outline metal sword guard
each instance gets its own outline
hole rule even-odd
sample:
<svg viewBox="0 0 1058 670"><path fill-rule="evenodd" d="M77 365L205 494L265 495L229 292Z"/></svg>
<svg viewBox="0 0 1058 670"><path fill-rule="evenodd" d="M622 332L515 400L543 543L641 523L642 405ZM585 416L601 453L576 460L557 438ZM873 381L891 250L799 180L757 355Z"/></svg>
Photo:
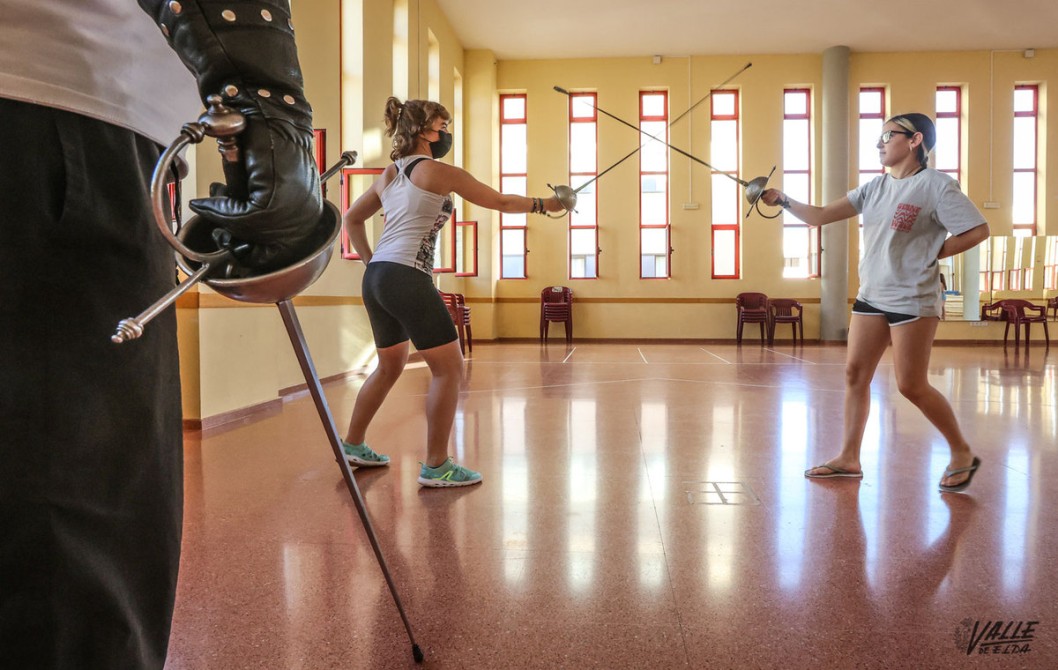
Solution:
<svg viewBox="0 0 1058 670"><path fill-rule="evenodd" d="M578 195L576 191L567 185L552 186L550 183L546 185L554 192L555 196L562 205L566 212L557 216L546 215L550 218L561 218L574 211L577 203Z"/></svg>
<svg viewBox="0 0 1058 670"><path fill-rule="evenodd" d="M768 183L776 168L774 165L767 176L760 176L753 179L748 182L740 179L738 181L745 189L745 196L750 206L746 210L746 219L755 209L763 218L772 219L777 218L781 212L771 215L764 214L760 209L760 199L763 193L767 188Z"/></svg>

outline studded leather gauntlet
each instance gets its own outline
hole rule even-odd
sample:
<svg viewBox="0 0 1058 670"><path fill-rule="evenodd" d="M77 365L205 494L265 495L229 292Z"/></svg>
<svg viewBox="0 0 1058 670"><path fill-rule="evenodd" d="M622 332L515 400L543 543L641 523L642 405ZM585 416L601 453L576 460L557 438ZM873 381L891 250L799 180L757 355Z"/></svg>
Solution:
<svg viewBox="0 0 1058 670"><path fill-rule="evenodd" d="M305 98L288 2L284 0L223 1L213 0L138 0L141 7L153 18L180 59L195 76L203 103L210 95L220 95L224 103L245 115L247 126L237 139L245 182L227 172L228 185L213 184L209 197L190 201L191 209L229 233L224 244L241 249L238 262L259 271L281 268L309 254L309 239L323 213L319 177L312 153L312 110Z"/></svg>

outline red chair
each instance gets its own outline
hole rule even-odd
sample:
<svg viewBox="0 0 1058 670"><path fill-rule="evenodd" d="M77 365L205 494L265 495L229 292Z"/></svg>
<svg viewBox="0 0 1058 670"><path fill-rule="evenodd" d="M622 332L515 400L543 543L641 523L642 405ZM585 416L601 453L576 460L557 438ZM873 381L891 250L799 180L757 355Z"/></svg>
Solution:
<svg viewBox="0 0 1058 670"><path fill-rule="evenodd" d="M573 293L570 288L561 286L549 286L541 291L540 336L542 344L547 341L550 322L563 322L565 326L566 344L572 343L573 321L572 305Z"/></svg>
<svg viewBox="0 0 1058 670"><path fill-rule="evenodd" d="M737 294L735 301L737 312L737 342L741 345L744 323L760 323L761 343L766 343L766 329L769 323L768 298L765 294L748 292Z"/></svg>
<svg viewBox="0 0 1058 670"><path fill-rule="evenodd" d="M803 307L796 299L768 299L769 320L768 327L768 338L769 344L774 343L776 325L780 323L787 323L792 325L793 335L793 341L796 345L798 337L798 329L800 329L800 336L801 344L804 344L803 321L802 317Z"/></svg>
<svg viewBox="0 0 1058 670"><path fill-rule="evenodd" d="M466 307L464 294L448 293L438 290L457 329L461 350L465 355L468 350L472 353L472 333L470 317L470 308Z"/></svg>
<svg viewBox="0 0 1058 670"><path fill-rule="evenodd" d="M1001 305L1002 301L998 301L993 303L987 304L981 306L980 317L980 321L1004 321L1006 316Z"/></svg>
<svg viewBox="0 0 1058 670"><path fill-rule="evenodd" d="M1029 347L1029 331L1032 323L1041 323L1044 330L1046 345L1049 349L1049 337L1045 306L1036 305L1030 301L1019 299L1007 299L998 301L1004 312L1007 323L1004 335L1004 345L1006 345L1010 327L1013 323L1015 330L1015 342L1016 348L1020 343L1020 326L1025 325L1025 337L1026 347Z"/></svg>
<svg viewBox="0 0 1058 670"><path fill-rule="evenodd" d="M1047 309L1052 311L1052 319L1058 322L1058 297L1053 297L1048 299L1047 304Z"/></svg>

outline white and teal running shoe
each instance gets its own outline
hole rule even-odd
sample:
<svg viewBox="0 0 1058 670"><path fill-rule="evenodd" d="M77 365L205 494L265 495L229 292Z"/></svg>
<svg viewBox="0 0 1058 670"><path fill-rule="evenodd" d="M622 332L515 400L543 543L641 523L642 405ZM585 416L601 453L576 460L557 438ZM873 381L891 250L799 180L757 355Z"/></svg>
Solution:
<svg viewBox="0 0 1058 670"><path fill-rule="evenodd" d="M454 463L450 457L444 463L435 468L431 468L424 464L422 465L418 479L419 484L426 487L457 487L473 485L482 482L482 475L478 472L469 469Z"/></svg>
<svg viewBox="0 0 1058 670"><path fill-rule="evenodd" d="M362 467L372 467L385 466L389 464L390 458L374 451L364 443L353 445L342 440L343 451L347 462L351 465Z"/></svg>

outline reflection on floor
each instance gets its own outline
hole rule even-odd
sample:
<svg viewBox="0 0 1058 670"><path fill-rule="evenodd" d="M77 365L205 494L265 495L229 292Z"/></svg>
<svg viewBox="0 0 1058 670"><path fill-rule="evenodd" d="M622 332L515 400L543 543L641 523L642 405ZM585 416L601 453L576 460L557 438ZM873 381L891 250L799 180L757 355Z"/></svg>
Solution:
<svg viewBox="0 0 1058 670"><path fill-rule="evenodd" d="M940 494L936 488L949 456L944 440L897 391L888 353L879 370L863 449L864 480L806 481L801 472L836 453L841 435L845 349L840 346L607 344L563 345L476 344L457 420L454 456L484 474L484 484L466 489L425 491L415 483L426 430L422 406L429 375L423 366L408 368L368 434L370 446L393 457L391 467L355 473L415 635L430 668L1046 668L1058 667L1058 370L1056 350L942 346L934 349L930 378L949 398L984 465L966 494ZM184 552L168 667L174 669L412 668L410 644L308 395L287 403L281 413L208 433L188 433ZM336 422L343 430L360 381L329 385L326 390Z"/></svg>

